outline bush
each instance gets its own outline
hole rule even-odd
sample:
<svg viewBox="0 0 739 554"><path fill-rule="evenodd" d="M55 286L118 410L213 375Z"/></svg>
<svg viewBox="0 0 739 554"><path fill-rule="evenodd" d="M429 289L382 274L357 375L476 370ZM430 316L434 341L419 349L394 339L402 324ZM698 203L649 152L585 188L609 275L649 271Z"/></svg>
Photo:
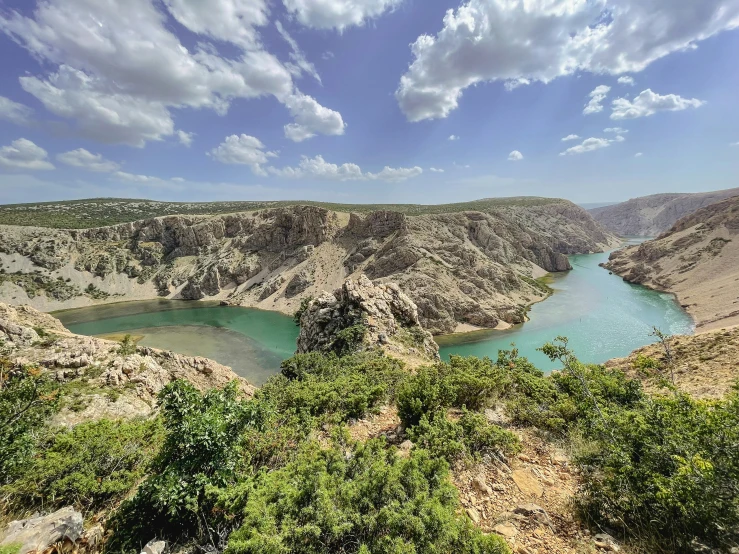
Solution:
<svg viewBox="0 0 739 554"><path fill-rule="evenodd" d="M457 515L458 505L456 492L449 481L445 462L431 457L424 451L415 452L408 460L398 457L393 449L386 449L383 441L373 440L349 449L335 444L329 449L323 449L315 443L308 444L295 461L280 470L258 475L252 484L233 491L223 491L220 498L222 508L242 519L241 525L229 538L226 554L288 554L292 552L307 554L326 554L340 552L348 554L365 554L427 552L458 552L462 554L502 554L510 551L500 537L482 535L464 516Z"/></svg>
<svg viewBox="0 0 739 554"><path fill-rule="evenodd" d="M331 345L331 351L340 356L348 355L357 351L362 344L367 333L367 329L365 325L361 324L357 324L346 328L338 332Z"/></svg>
<svg viewBox="0 0 739 554"><path fill-rule="evenodd" d="M13 365L8 359L0 359L0 485L11 482L23 469L29 461L35 449L38 434L50 416L54 414L59 408L58 386L48 379L39 368L25 366L20 369L12 369Z"/></svg>
<svg viewBox="0 0 739 554"><path fill-rule="evenodd" d="M247 426L258 424L258 415L253 404L239 399L235 381L222 390L214 389L203 395L189 383L179 380L166 386L158 395L164 430L164 439L161 449L151 465L151 474L142 484L133 499L123 504L110 523L115 533L110 546L116 550L138 550L153 536L178 539L203 536L202 515L208 508L204 493L208 486L225 486L234 482L238 463L241 458L241 435Z"/></svg>
<svg viewBox="0 0 739 554"><path fill-rule="evenodd" d="M130 334L126 334L121 341L118 349L118 353L124 356L132 355L136 353L137 349L136 341L134 339Z"/></svg>
<svg viewBox="0 0 739 554"><path fill-rule="evenodd" d="M646 400L632 408L607 416L607 427L592 429L589 435L595 444L577 460L584 470L584 489L577 499L582 513L596 523L618 529L627 537L635 538L666 552L695 552L695 541L724 552L739 544L739 398L735 392L725 400L713 402L695 400L683 394Z"/></svg>
<svg viewBox="0 0 739 554"><path fill-rule="evenodd" d="M141 421L119 422L102 420L80 424L71 429L60 429L53 433L40 445L39 454L17 480L1 491L9 497L11 507L19 512L42 508L52 510L71 505L84 512L94 512L114 505L125 497L144 475L144 470L154 455L159 443L161 427L158 421Z"/></svg>

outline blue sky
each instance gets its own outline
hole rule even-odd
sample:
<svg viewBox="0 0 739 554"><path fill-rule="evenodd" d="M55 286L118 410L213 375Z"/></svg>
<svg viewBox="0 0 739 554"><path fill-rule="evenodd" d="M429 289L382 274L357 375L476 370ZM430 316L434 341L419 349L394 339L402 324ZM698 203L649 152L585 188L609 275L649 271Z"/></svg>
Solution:
<svg viewBox="0 0 739 554"><path fill-rule="evenodd" d="M454 202L494 196L536 195L568 198L577 202L616 201L657 192L714 190L739 186L739 70L739 0L336 0L0 0L0 203L110 196L174 200L309 199L348 202Z"/></svg>

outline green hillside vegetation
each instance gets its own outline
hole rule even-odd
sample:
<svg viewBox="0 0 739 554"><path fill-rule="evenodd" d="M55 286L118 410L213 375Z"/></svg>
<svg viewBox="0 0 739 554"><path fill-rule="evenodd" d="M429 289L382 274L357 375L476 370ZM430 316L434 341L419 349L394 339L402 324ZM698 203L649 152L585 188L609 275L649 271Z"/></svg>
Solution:
<svg viewBox="0 0 739 554"><path fill-rule="evenodd" d="M149 421L99 421L61 430L44 425L65 393L34 369L14 370L5 362L0 385L0 460L3 478L0 494L6 513L21 516L44 506L74 505L88 516L106 516L107 552L136 552L155 535L179 546L199 546L201 550L241 554L337 553L370 554L448 553L501 554L511 552L502 538L480 532L461 510L457 492L449 478L450 467L467 464L486 455L511 456L520 450L518 435L489 422L482 412L487 407L502 407L519 428L532 428L553 440L570 443L584 484L574 503L578 516L594 529L609 529L646 552L694 552L698 544L722 553L739 544L739 396L736 391L720 401L699 401L667 388L664 396L650 396L618 370L579 363L563 338L542 348L549 357L560 362L563 370L548 377L515 351L501 352L497 360L456 357L409 373L400 362L377 353L296 355L282 363L282 370L250 399L241 398L234 385L202 394L183 380L168 384L159 395L159 416ZM387 404L395 404L414 446L408 455L383 438L356 442L348 432L352 421L378 411ZM30 400L33 410L19 412Z"/></svg>
<svg viewBox="0 0 739 554"><path fill-rule="evenodd" d="M343 204L309 201L261 201L195 202L185 203L107 198L9 205L0 205L0 224L71 229L81 229L106 226L169 215L214 215L298 205L317 206L339 212L350 212L367 213L379 210L388 210L401 212L411 216L466 211L482 211L507 206L537 206L566 201L555 199L533 197L513 197L483 199L470 202L438 205L398 204Z"/></svg>

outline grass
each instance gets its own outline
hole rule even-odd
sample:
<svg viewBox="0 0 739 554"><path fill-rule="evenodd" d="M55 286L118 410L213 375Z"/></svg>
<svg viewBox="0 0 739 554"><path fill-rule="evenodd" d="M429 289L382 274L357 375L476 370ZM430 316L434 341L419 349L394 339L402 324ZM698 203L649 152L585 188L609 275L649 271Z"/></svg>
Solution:
<svg viewBox="0 0 739 554"><path fill-rule="evenodd" d="M340 212L354 212L365 213L381 210L389 210L401 212L411 216L466 211L482 211L509 206L539 206L562 202L561 200L537 197L513 197L509 198L490 198L461 203L433 205L407 204L344 204L309 201L252 201L196 202L189 203L126 199L104 198L54 202L0 205L0 224L57 228L80 229L107 226L167 215L213 215L298 205L318 206Z"/></svg>

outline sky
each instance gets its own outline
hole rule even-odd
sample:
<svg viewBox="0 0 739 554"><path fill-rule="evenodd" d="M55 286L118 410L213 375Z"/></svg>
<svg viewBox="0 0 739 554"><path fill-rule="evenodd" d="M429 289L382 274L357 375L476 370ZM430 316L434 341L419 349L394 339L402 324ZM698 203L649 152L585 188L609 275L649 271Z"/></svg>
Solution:
<svg viewBox="0 0 739 554"><path fill-rule="evenodd" d="M618 201L659 192L698 192L739 186L739 0L207 0L0 0L0 204L97 197L123 197L178 201L301 199L364 203L448 203L491 197L530 195L567 198L579 203Z"/></svg>

